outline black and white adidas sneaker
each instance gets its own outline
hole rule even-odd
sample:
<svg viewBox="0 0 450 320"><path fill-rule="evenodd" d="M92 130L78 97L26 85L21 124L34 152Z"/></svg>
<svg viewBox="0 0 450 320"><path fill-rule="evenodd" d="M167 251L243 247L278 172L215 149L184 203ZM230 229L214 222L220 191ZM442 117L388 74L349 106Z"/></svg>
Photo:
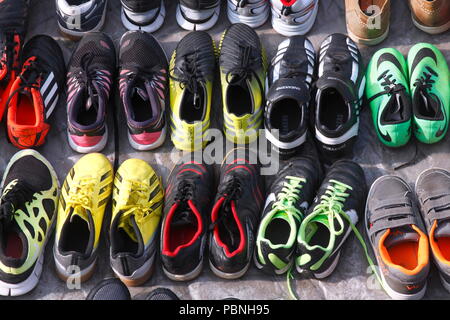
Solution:
<svg viewBox="0 0 450 320"><path fill-rule="evenodd" d="M274 149L283 157L288 157L293 155L303 145L306 140L309 120L309 107L311 99L311 87L314 76L315 64L315 52L312 44L305 36L294 36L285 40L279 45L278 50L271 64L267 79L267 86L268 90L265 114L265 125L266 137L271 143Z"/></svg>
<svg viewBox="0 0 450 320"><path fill-rule="evenodd" d="M63 34L70 38L78 39L88 32L100 31L103 26L104 25L108 0L56 0L56 8L59 28Z"/></svg>
<svg viewBox="0 0 450 320"><path fill-rule="evenodd" d="M336 33L329 36L322 42L320 50L317 89L315 100L315 136L324 159L331 160L342 156L351 151L353 144L357 137L359 129L359 118L365 86L365 78L362 57L356 44L346 35Z"/></svg>

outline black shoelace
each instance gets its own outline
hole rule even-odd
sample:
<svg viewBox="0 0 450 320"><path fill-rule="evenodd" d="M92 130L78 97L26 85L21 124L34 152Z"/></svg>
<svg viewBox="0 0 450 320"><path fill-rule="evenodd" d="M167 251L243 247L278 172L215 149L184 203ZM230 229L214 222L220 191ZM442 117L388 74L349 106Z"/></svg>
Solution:
<svg viewBox="0 0 450 320"><path fill-rule="evenodd" d="M9 192L6 193L1 200L0 211L0 219L8 222L12 220L14 216L17 209L23 207L27 203L28 203L35 199L35 192L31 186L27 183L23 181L18 181Z"/></svg>
<svg viewBox="0 0 450 320"><path fill-rule="evenodd" d="M259 59L252 57L252 51L255 49L251 46L246 44L239 44L240 52L239 56L236 60L240 61L239 65L229 70L226 75L226 80L228 84L236 84L246 80L247 78L250 82L254 76L257 81L260 91L261 95L264 96L264 89L262 84L255 70L255 65L257 65Z"/></svg>
<svg viewBox="0 0 450 320"><path fill-rule="evenodd" d="M98 97L99 92L98 92L93 83L94 81L98 81L99 86L103 86L102 82L99 80L103 80L100 77L98 68L93 67L92 64L95 57L94 53L88 53L83 55L80 63L82 71L75 75L78 81L86 86L88 93L89 101L89 106L93 106L98 110L98 99L93 99L94 97Z"/></svg>
<svg viewBox="0 0 450 320"><path fill-rule="evenodd" d="M19 44L14 40L14 32L8 32L5 34L5 38L2 44L0 44L0 56L2 57L6 57L6 62L3 58L0 62L0 69L1 67L2 69L4 65L8 69L8 73L4 79L5 82L9 81L10 73L14 66L14 55L17 54L15 47Z"/></svg>
<svg viewBox="0 0 450 320"><path fill-rule="evenodd" d="M181 83L181 89L187 89L193 96L194 108L198 110L202 107L200 103L198 103L200 95L199 92L201 88L201 84L205 82L200 70L197 66L197 62L198 58L197 56L197 52L191 52L181 57L182 63L178 70L181 74L181 77L176 77L170 74L170 78Z"/></svg>
<svg viewBox="0 0 450 320"><path fill-rule="evenodd" d="M388 95L390 96L395 94L398 93L406 91L406 88L401 84L396 83L396 79L392 79L393 75L388 72L388 70L387 70L381 74L378 79L378 81L383 80L380 84L384 87L384 91L382 91L374 95L368 99L368 103L369 103L378 98L384 95ZM399 111L400 107L400 105L399 105L396 110L393 111L394 113Z"/></svg>
<svg viewBox="0 0 450 320"><path fill-rule="evenodd" d="M174 199L178 204L177 212L180 214L175 215L171 223L174 225L188 225L193 224L193 218L190 212L190 207L188 206L187 201L193 198L194 189L194 185L191 181L183 180L178 186L176 195Z"/></svg>
<svg viewBox="0 0 450 320"><path fill-rule="evenodd" d="M435 84L435 80L432 79L433 76L437 77L438 75L433 69L428 66L427 65L426 69L428 72L424 71L421 77L420 77L414 82L413 86L416 87L419 92L428 93L429 90L432 89L433 85ZM426 104L425 106L428 110L429 106L430 105Z"/></svg>

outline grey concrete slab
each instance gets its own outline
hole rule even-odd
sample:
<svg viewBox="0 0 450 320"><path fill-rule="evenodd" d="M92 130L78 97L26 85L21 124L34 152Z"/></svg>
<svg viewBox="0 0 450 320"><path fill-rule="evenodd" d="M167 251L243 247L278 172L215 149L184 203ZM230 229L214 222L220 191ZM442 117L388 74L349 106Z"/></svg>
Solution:
<svg viewBox="0 0 450 320"><path fill-rule="evenodd" d="M362 165L369 185L382 174L395 173L413 184L418 174L423 170L436 165L450 170L450 164L448 155L450 150L449 137L440 143L431 146L419 145L414 141L404 148L396 150L386 150L378 141L372 126L370 113L366 107L362 115L361 133L355 147L354 159ZM231 296L241 299L289 299L285 277L272 277L261 273L252 266L249 271L241 280L225 281L214 276L205 263L205 270L198 279L185 283L176 283L165 278L158 262L156 273L144 286L130 289L133 297L141 299L154 288L161 286L169 287L179 295L181 299L220 299ZM353 235L343 248L341 261L333 275L322 281L314 280L298 277L295 285L301 299L389 299L382 290L373 289L374 280L367 271L368 267L362 248ZM373 47L362 47L361 50L366 64L374 52L383 47L395 47L406 55L410 47L418 42L430 42L437 45L450 60L450 33L431 36L420 31L413 26L406 0L394 0L392 4L391 30L388 39L380 45ZM103 234L98 267L93 278L82 285L80 290L71 290L56 277L52 254L52 239L46 250L44 271L38 287L29 294L13 299L84 299L91 288L102 279L113 275L108 260L108 248ZM47 144L39 149L54 165L62 182L67 172L80 157L69 148L66 138L66 114L64 100L57 109ZM53 36L62 46L67 61L76 44L65 39L58 33L55 12L55 0L32 0L28 37L44 33ZM308 36L317 49L324 38L331 33L338 32L346 33L344 0L321 0L319 12L316 23ZM163 147L153 152L135 152L127 143L125 121L120 115L120 162L133 157L144 159L151 164L164 180L173 164L170 157L173 146L168 138ZM162 29L155 33L169 56L183 36L188 33L177 26L175 19L175 0L166 0L167 16ZM120 20L120 4L118 0L110 0L104 31L113 38L117 46L121 36L125 31ZM257 30L268 52L269 58L273 56L276 48L283 37L275 33L268 22ZM441 286L437 272L433 267L430 277L426 299L448 299L450 295ZM0 126L0 173L3 172L9 159L17 150L6 142L4 122ZM217 43L225 27L229 25L225 11L225 1L223 1L222 11L218 25L209 31ZM213 114L213 127L220 128L220 93L214 95ZM418 145L418 160L416 164L407 168L394 172L393 168L399 164L409 160ZM115 154L112 137L103 153L113 160Z"/></svg>

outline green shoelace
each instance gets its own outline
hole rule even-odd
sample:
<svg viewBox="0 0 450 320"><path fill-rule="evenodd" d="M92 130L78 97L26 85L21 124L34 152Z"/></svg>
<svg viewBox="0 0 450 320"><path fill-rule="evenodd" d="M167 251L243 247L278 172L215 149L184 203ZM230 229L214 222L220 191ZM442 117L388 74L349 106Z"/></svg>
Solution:
<svg viewBox="0 0 450 320"><path fill-rule="evenodd" d="M376 267L368 252L368 249L363 237L343 209L345 201L351 195L347 192L353 190L353 188L341 182L334 180L330 180L330 184L327 189L324 195L321 196L321 200L312 213L307 218L304 223L309 221L319 215L327 215L329 224L331 241L326 249L319 246L310 246L306 243L306 247L310 250L320 248L327 252L319 262L322 263L327 258L328 258L334 245L336 236L342 234L344 230L344 219L346 219L360 243L364 251L367 260L378 281L384 289L380 276ZM288 289L291 299L298 300L298 296L292 288L291 282L294 278L291 268L287 274L287 281ZM340 230L335 230L334 220L336 218L340 226Z"/></svg>

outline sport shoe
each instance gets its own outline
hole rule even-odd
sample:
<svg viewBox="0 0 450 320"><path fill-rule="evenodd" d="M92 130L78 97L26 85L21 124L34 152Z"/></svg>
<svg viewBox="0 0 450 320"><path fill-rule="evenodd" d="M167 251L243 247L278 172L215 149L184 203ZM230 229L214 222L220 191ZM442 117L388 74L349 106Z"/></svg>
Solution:
<svg viewBox="0 0 450 320"><path fill-rule="evenodd" d="M427 236L425 234L413 193L408 184L398 177L394 176L383 176L376 180L369 191L366 208L365 219L367 234L375 254L380 271L383 286L387 293L394 299L420 299L424 294L426 290L427 277L429 272L429 252Z"/></svg>
<svg viewBox="0 0 450 320"><path fill-rule="evenodd" d="M110 229L110 260L113 271L127 286L138 286L146 282L153 273L158 242L157 243L164 196L164 192L161 181L152 168L145 161L137 159L127 159L119 168L115 175L112 208L112 215Z"/></svg>
<svg viewBox="0 0 450 320"><path fill-rule="evenodd" d="M167 288L157 288L149 293L146 298L145 300L180 300L176 294L171 290Z"/></svg>
<svg viewBox="0 0 450 320"><path fill-rule="evenodd" d="M239 23L243 23L253 28L257 28L261 26L266 22L269 17L270 13L270 3L266 0L227 0L227 12L229 21L233 24Z"/></svg>
<svg viewBox="0 0 450 320"><path fill-rule="evenodd" d="M5 0L0 2L0 15L1 19L0 24L0 83L0 121L1 121L4 113L6 113L7 103L11 90L11 88L21 68L20 63L21 50L23 45L23 41L25 37L27 17L28 15L28 2L24 0Z"/></svg>
<svg viewBox="0 0 450 320"><path fill-rule="evenodd" d="M204 251L207 239L208 217L211 207L211 199L214 186L214 173L210 167L191 158L193 154L189 154L182 158L170 173L165 199L164 214L161 230L161 243L160 248L163 270L167 277L175 281L188 281L197 277L203 269Z"/></svg>
<svg viewBox="0 0 450 320"><path fill-rule="evenodd" d="M263 211L262 219L258 229L254 259L257 268L278 275L285 273L292 267L295 258L294 254L296 250L296 240L299 227L307 210L312 203L322 178L322 171L319 163L311 158L297 158L292 160L280 170L270 189Z"/></svg>
<svg viewBox="0 0 450 320"><path fill-rule="evenodd" d="M408 79L408 69L406 61L402 54L397 49L386 48L378 51L372 58L367 68L366 79L367 77L366 94L372 113L372 118L378 137L383 144L390 147L400 147L406 145L411 138L412 130L412 105Z"/></svg>
<svg viewBox="0 0 450 320"><path fill-rule="evenodd" d="M23 150L13 156L5 170L1 186L2 193L0 199L0 226L2 241L0 248L0 296L16 296L25 294L34 289L37 285L41 275L44 262L44 255L46 244L51 235L55 219L59 193L59 185L55 171L49 162L37 152L32 150Z"/></svg>
<svg viewBox="0 0 450 320"><path fill-rule="evenodd" d="M202 31L210 29L217 23L220 13L220 8L221 0L179 0L179 3L177 7L176 19L180 27L186 30L193 30Z"/></svg>
<svg viewBox="0 0 450 320"><path fill-rule="evenodd" d="M163 144L166 137L167 127L165 111L168 98L168 63L165 53L157 39L148 33L139 31L130 31L123 35L120 42L119 65L120 78L119 83L121 103L125 111L128 128L128 140L134 149L143 151L157 148Z"/></svg>
<svg viewBox="0 0 450 320"><path fill-rule="evenodd" d="M412 19L415 26L425 32L432 34L437 34L442 33L450 29L450 3L446 0L435 0L431 1L427 0L409 0L409 3L411 10Z"/></svg>
<svg viewBox="0 0 450 320"><path fill-rule="evenodd" d="M87 33L90 32L100 31L104 25L106 14L108 0L56 0L56 6L58 25L62 34L72 39L78 40Z"/></svg>
<svg viewBox="0 0 450 320"><path fill-rule="evenodd" d="M69 63L69 68L67 78L67 92L68 140L72 149L80 153L100 152L106 145L108 138L108 132L106 122L106 114L109 101L111 87L116 66L116 58L114 45L110 37L103 33L89 33L81 40Z"/></svg>
<svg viewBox="0 0 450 320"><path fill-rule="evenodd" d="M362 58L358 48L352 40L343 34L334 34L326 38L321 45L317 86L315 117L315 134L318 145L326 159L338 158L352 150L352 146L358 135L362 100L366 83Z"/></svg>
<svg viewBox="0 0 450 320"><path fill-rule="evenodd" d="M306 271L312 273L316 279L323 279L332 274L339 261L342 247L352 230L357 231L355 226L358 222L362 214L367 192L364 173L362 169L357 163L347 160L342 160L333 164L323 182L312 205L300 226L297 241L298 249L296 261L296 267L298 272Z"/></svg>
<svg viewBox="0 0 450 320"><path fill-rule="evenodd" d="M165 19L166 13L165 5L163 0L121 0L122 9L121 12L121 19L124 27L130 30L141 30L150 33L157 31L163 24Z"/></svg>
<svg viewBox="0 0 450 320"><path fill-rule="evenodd" d="M377 0L373 1L349 0L345 0L346 17L347 31L350 38L357 43L365 45L376 45L385 40L389 33L390 19L390 6L391 0Z"/></svg>
<svg viewBox="0 0 450 320"><path fill-rule="evenodd" d="M220 171L220 176L217 193L211 215L211 222L209 240L209 262L211 270L219 277L226 279L236 279L242 277L248 270L254 252L256 233L264 201L264 184L259 172L260 168L257 164L257 155L249 150L241 148L230 151L223 161Z"/></svg>
<svg viewBox="0 0 450 320"><path fill-rule="evenodd" d="M50 37L45 35L38 35L29 40L24 47L22 59L23 63L21 74L16 78L11 88L8 106L7 127L8 135L12 144L21 149L31 148L40 146L45 143L45 140L50 128L49 120L59 102L60 95L64 90L66 71L64 57L62 51L57 42Z"/></svg>
<svg viewBox="0 0 450 320"><path fill-rule="evenodd" d="M219 61L223 103L224 125L224 130L226 138L230 141L237 144L244 144L251 143L256 140L263 123L265 85L265 81L267 66L267 60L265 50L256 32L247 25L239 23L231 26L224 32L221 39L219 48L220 56Z"/></svg>
<svg viewBox="0 0 450 320"><path fill-rule="evenodd" d="M97 153L92 153L82 157L69 172L63 185L59 202L55 241L53 252L57 274L63 281L74 276L79 278L81 283L88 280L93 274L97 260L99 242L105 210L111 195L114 175L112 165L104 155Z"/></svg>
<svg viewBox="0 0 450 320"><path fill-rule="evenodd" d="M281 42L270 66L267 79L268 89L265 113L265 131L266 137L271 143L275 150L283 157L289 157L296 153L301 146L305 143L309 124L309 119L312 83L314 77L315 63L315 53L313 45L308 39L303 36L295 36ZM274 135L276 129L277 136Z"/></svg>
<svg viewBox="0 0 450 320"><path fill-rule="evenodd" d="M109 278L101 281L91 290L85 300L131 300L131 296L128 288L123 282L116 278Z"/></svg>
<svg viewBox="0 0 450 320"><path fill-rule="evenodd" d="M270 0L272 7L272 25L275 31L285 36L306 35L314 25L316 19L319 7L319 0Z"/></svg>
<svg viewBox="0 0 450 320"><path fill-rule="evenodd" d="M215 48L214 43L210 35L203 31L194 31L185 36L179 43L172 56L170 64L170 91L171 117L171 140L176 148L185 151L195 151L200 150L206 146L206 132L209 128L212 99L212 90L216 65Z"/></svg>
<svg viewBox="0 0 450 320"><path fill-rule="evenodd" d="M440 273L440 279L445 289L450 292L450 257L449 253L450 247L450 188L450 173L446 170L436 168L432 168L421 173L417 179L415 187L415 191L417 195L419 205L421 209L422 218L425 223L425 225L434 261Z"/></svg>
<svg viewBox="0 0 450 320"><path fill-rule="evenodd" d="M424 43L419 43L411 48L408 55L408 64L410 79L410 85L412 97L413 111L414 132L416 137L420 142L429 144L438 142L444 138L448 130L450 110L450 89L449 84L450 72L444 55L433 45Z"/></svg>

